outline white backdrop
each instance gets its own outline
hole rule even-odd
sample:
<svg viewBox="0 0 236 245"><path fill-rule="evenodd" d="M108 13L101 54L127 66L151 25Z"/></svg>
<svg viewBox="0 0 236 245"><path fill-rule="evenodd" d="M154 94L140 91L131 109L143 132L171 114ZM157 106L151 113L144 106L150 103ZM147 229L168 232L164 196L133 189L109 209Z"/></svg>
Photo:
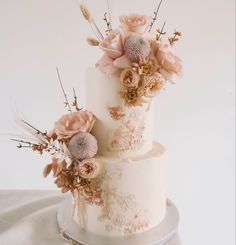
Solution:
<svg viewBox="0 0 236 245"><path fill-rule="evenodd" d="M169 196L179 207L181 215L181 237L185 245L213 244L218 245L234 245L234 169L234 55L235 51L234 14L234 0L228 0L169 0L165 0L161 11L159 25L167 19L167 30L171 31L177 28L183 33L183 38L176 47L184 62L185 77L174 86L171 86L156 99L156 125L155 138L168 147L170 159L168 191ZM0 127L1 158L0 163L0 189L55 189L51 178L43 179L42 174L43 167L50 159L36 155L30 151L16 149L15 144L9 141L5 133L17 132L13 122L13 112L17 110L24 114L26 119L42 129L50 129L56 119L64 112L63 99L54 67L59 66L66 89L71 92L72 86L77 89L81 106L85 106L85 69L95 63L101 55L100 51L87 45L85 40L91 33L88 25L82 18L76 0L0 0L0 110L1 114ZM132 12L140 12L151 15L157 4L155 0L112 0L113 17ZM105 26L101 19L105 9L105 0L87 0L88 4L99 24Z"/></svg>

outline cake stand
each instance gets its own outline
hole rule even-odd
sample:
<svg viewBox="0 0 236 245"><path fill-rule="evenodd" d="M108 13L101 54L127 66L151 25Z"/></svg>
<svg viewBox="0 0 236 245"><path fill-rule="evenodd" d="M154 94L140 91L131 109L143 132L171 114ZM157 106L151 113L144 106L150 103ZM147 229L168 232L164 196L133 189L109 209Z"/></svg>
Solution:
<svg viewBox="0 0 236 245"><path fill-rule="evenodd" d="M72 212L72 208L71 201L72 200L68 199L62 203L58 210L57 215L57 221L60 234L62 239L73 245L121 245L162 245L171 240L176 234L178 229L179 221L179 216L178 211L174 204L169 200L167 200L167 210L166 215L163 221L156 227L149 231L134 235L122 237L116 237L112 238L100 236L90 232L80 229L78 224L71 218Z"/></svg>

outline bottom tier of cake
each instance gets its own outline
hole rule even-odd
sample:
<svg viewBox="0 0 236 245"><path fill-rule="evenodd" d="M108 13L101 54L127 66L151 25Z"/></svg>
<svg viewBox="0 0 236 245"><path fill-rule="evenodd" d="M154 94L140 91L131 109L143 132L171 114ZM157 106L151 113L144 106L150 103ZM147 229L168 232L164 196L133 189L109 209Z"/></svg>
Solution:
<svg viewBox="0 0 236 245"><path fill-rule="evenodd" d="M135 158L128 158L122 159L98 156L97 159L103 166L103 173L100 181L102 192L103 204L99 206L95 205L91 205L75 194L73 199L74 207L73 218L79 226L90 232L104 236L112 237L117 236L131 235L149 230L156 226L164 219L166 211L166 187L167 165L167 156L165 148L161 145L157 143L153 143L153 150L142 156Z"/></svg>

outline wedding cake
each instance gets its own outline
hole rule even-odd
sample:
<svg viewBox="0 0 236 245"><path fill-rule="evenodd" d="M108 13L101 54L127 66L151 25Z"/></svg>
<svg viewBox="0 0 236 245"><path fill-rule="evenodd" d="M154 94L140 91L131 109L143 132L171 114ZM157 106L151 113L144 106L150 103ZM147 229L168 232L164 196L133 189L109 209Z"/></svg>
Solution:
<svg viewBox="0 0 236 245"><path fill-rule="evenodd" d="M173 51L173 46L182 34L176 31L165 42L164 26L155 33L151 31L156 19L157 11L154 18L142 15L120 16L120 26L113 30L110 19L105 15L107 26L106 37L101 33L87 8L82 4L81 11L95 32L96 38L89 38L88 42L93 46L98 46L104 53L102 58L97 62L96 66L87 69L87 108L85 109L79 107L75 90L73 104L70 103L65 92L58 68L57 73L65 98L65 105L69 112L57 120L51 132L41 131L22 119L17 120L31 136L31 142L21 139L12 139L19 143L18 148L28 147L39 153L48 153L52 155L52 162L45 167L44 172L45 177L52 172L55 179L55 184L65 193L72 192L72 218L78 227L92 233L107 237L127 236L147 231L159 225L166 215L166 201L167 155L166 148L153 140L154 130L154 114L153 99L159 92L165 88L168 82L173 82L174 76L181 76L182 72L181 60Z"/></svg>

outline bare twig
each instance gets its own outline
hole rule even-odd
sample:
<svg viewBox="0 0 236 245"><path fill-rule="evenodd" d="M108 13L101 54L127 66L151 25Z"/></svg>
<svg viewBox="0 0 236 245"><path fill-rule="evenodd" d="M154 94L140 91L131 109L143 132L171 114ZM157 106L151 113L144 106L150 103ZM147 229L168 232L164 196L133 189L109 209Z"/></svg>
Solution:
<svg viewBox="0 0 236 245"><path fill-rule="evenodd" d="M111 15L110 0L107 0L107 6L108 16L109 28L109 32L113 31L112 30L112 24Z"/></svg>
<svg viewBox="0 0 236 245"><path fill-rule="evenodd" d="M70 105L68 100L67 95L64 89L60 75L58 67L56 68L58 77L62 91L64 95L66 101L65 102L65 107L68 107L68 111L72 112Z"/></svg>
<svg viewBox="0 0 236 245"><path fill-rule="evenodd" d="M77 96L74 88L73 87L74 99L72 106L74 106L78 112L79 111L83 109L81 108L79 108L78 103Z"/></svg>
<svg viewBox="0 0 236 245"><path fill-rule="evenodd" d="M156 11L154 13L154 17L152 18L152 22L149 29L149 33L151 31L153 27L155 22L156 22L160 8L163 1L164 0L161 0L159 3L159 4Z"/></svg>
<svg viewBox="0 0 236 245"><path fill-rule="evenodd" d="M36 151L40 153L41 155L47 148L48 147L42 144L37 144L30 142L22 140L14 139L10 139L13 141L18 143L17 148L21 149L22 148L30 148L34 151Z"/></svg>
<svg viewBox="0 0 236 245"><path fill-rule="evenodd" d="M35 130L38 135L41 135L47 138L48 139L50 139L47 134L47 131L43 132L33 126L29 123L24 120L21 120L22 122L34 130Z"/></svg>
<svg viewBox="0 0 236 245"><path fill-rule="evenodd" d="M106 33L108 34L112 31L111 26L111 24L107 18L107 12L105 12L104 17L104 21L106 22L107 28Z"/></svg>
<svg viewBox="0 0 236 245"><path fill-rule="evenodd" d="M162 30L157 30L158 34L157 33L156 41L159 41L161 37L161 36L166 34L166 32L164 32L164 28L165 28L166 23L165 21L161 29Z"/></svg>

